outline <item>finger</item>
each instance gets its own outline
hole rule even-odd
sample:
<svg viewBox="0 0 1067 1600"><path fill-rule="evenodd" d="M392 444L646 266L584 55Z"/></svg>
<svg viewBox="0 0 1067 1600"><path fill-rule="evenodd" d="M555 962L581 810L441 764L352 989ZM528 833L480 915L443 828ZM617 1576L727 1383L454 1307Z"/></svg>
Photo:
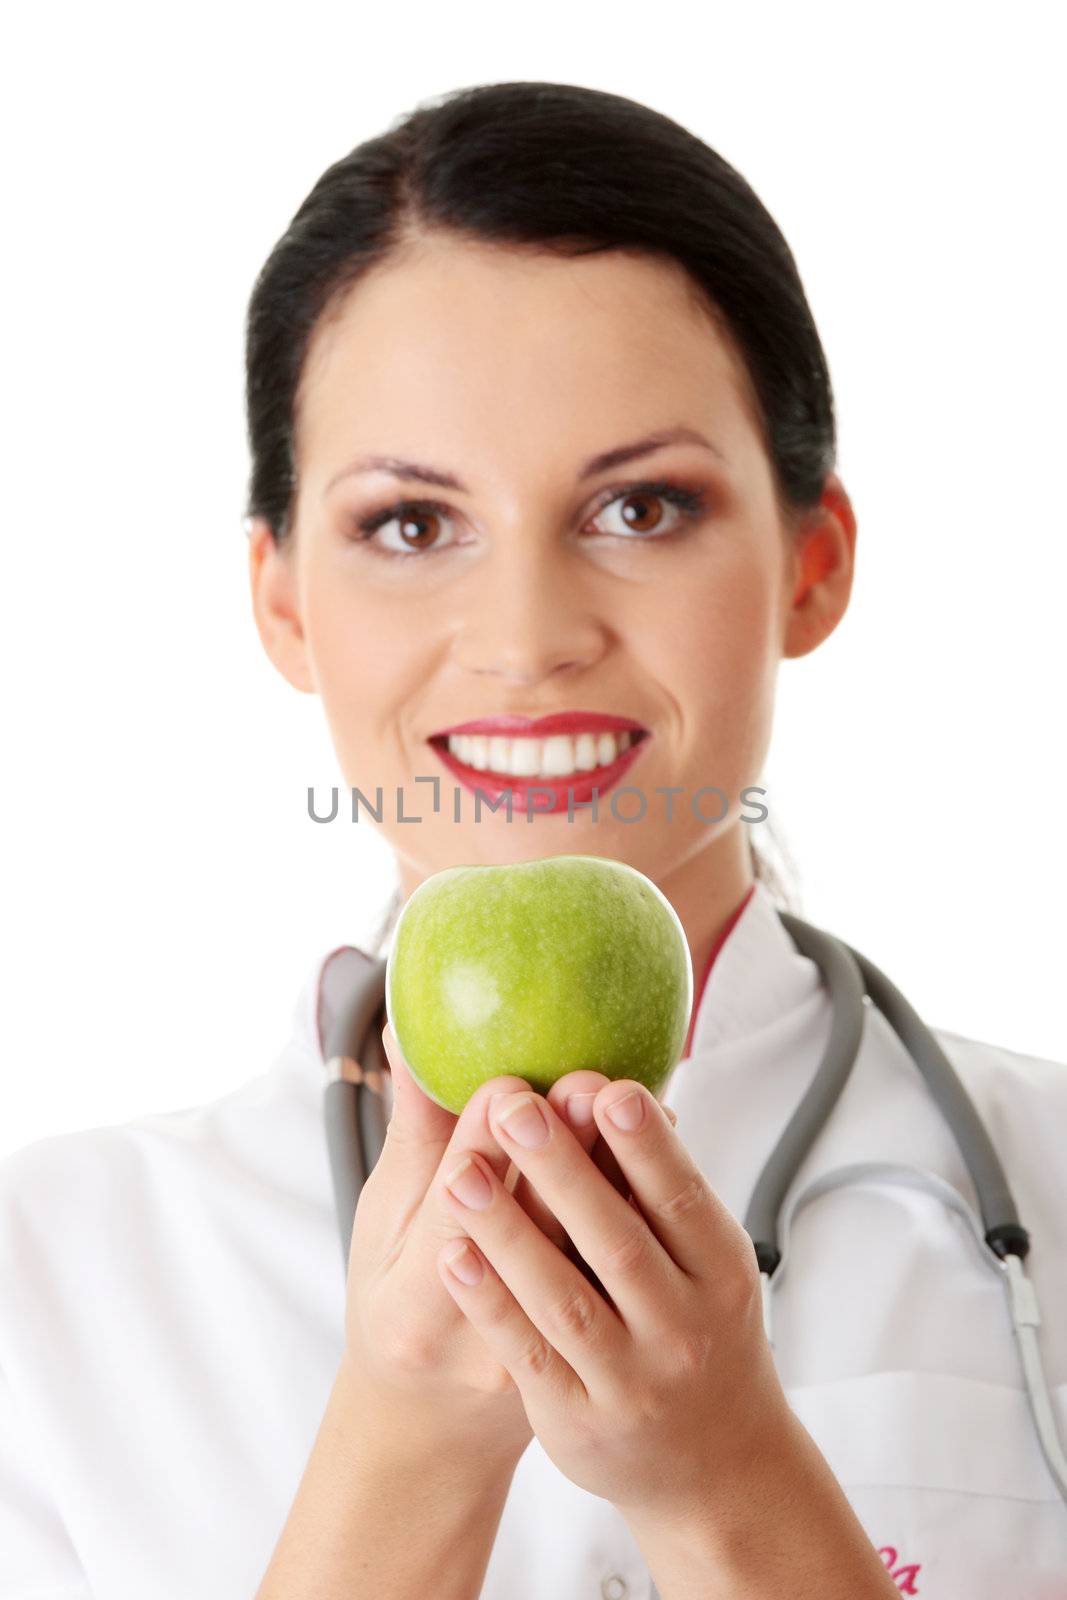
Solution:
<svg viewBox="0 0 1067 1600"><path fill-rule="evenodd" d="M441 1277L527 1399L533 1385L572 1386L574 1377L585 1391L597 1366L620 1371L630 1345L629 1333L619 1316L513 1199L479 1155L469 1152L449 1175L444 1194L458 1225L500 1282L500 1289L479 1299L480 1284L470 1286L470 1300L460 1299L460 1288L448 1279L445 1257L455 1250L452 1242L438 1253ZM586 1155L574 1144L576 1157L588 1165Z"/></svg>
<svg viewBox="0 0 1067 1600"><path fill-rule="evenodd" d="M675 1131L676 1119L643 1085L632 1080L620 1080L598 1095L594 1108L598 1126L627 1180L636 1208L670 1260L693 1280L704 1278L722 1262L724 1249L736 1254L736 1223ZM620 1107L629 1127L619 1127L609 1113Z"/></svg>
<svg viewBox="0 0 1067 1600"><path fill-rule="evenodd" d="M629 1185L611 1149L601 1139L591 1109L597 1093L610 1080L602 1073L587 1069L580 1069L558 1080L551 1088L546 1097L567 1123L582 1147L625 1200L629 1197ZM610 1300L606 1290L593 1270L581 1255L559 1220L527 1177L511 1163L505 1182L517 1200L543 1231L601 1294ZM669 1108L663 1108L675 1123L677 1114Z"/></svg>
<svg viewBox="0 0 1067 1600"><path fill-rule="evenodd" d="M438 1257L438 1268L443 1284L461 1313L479 1335L486 1348L509 1373L526 1405L532 1407L531 1386L536 1383L540 1390L554 1390L553 1399L562 1406L586 1394L579 1375L528 1318L512 1292L490 1261L469 1236L443 1248Z"/></svg>
<svg viewBox="0 0 1067 1600"><path fill-rule="evenodd" d="M621 1167L613 1150L598 1134L598 1138L593 1150L593 1156L599 1168L623 1197L628 1198L631 1192L628 1178ZM671 1121L673 1127L677 1123L677 1113L671 1108L661 1105L661 1108Z"/></svg>
<svg viewBox="0 0 1067 1600"><path fill-rule="evenodd" d="M570 1074L553 1085L546 1097L567 1124L600 1171L624 1199L630 1200L629 1183L612 1150L599 1135L592 1108L597 1092L610 1081L601 1073L583 1069ZM561 1223L528 1177L511 1163L506 1183L517 1200L593 1287L614 1306L611 1296L593 1269L583 1257ZM677 1113L671 1108L662 1106L673 1125L677 1123Z"/></svg>
<svg viewBox="0 0 1067 1600"><path fill-rule="evenodd" d="M587 1070L578 1070L553 1085L546 1097L563 1118L597 1167L625 1200L630 1196L629 1184L611 1148L601 1138L591 1109L597 1091L609 1081L603 1074ZM512 1165L508 1175L516 1180L508 1186L528 1212L596 1288L607 1297L607 1291L528 1177ZM677 1123L677 1115L672 1108L663 1106L673 1125Z"/></svg>
<svg viewBox="0 0 1067 1600"><path fill-rule="evenodd" d="M403 1148L403 1164L413 1171L426 1170L432 1175L455 1126L456 1115L432 1099L413 1076L388 1021L381 1032L382 1043L390 1068L391 1112L387 1125L387 1138L391 1152Z"/></svg>
<svg viewBox="0 0 1067 1600"><path fill-rule="evenodd" d="M581 1258L587 1263L628 1329L639 1329L646 1335L659 1327L666 1298L684 1281L639 1212L578 1147L570 1131L543 1096L529 1090L499 1094L490 1110L490 1122L502 1146L509 1147L514 1161L531 1180L566 1229ZM525 1123L528 1118L541 1139L531 1143ZM619 1090L614 1082L601 1091L599 1099Z"/></svg>
<svg viewBox="0 0 1067 1600"><path fill-rule="evenodd" d="M380 1156L364 1184L356 1209L353 1248L357 1237L373 1237L379 1260L391 1260L404 1243L413 1218L421 1205L457 1121L455 1115L429 1098L414 1080L388 1022L380 1035L389 1070L381 1086L387 1114L385 1141ZM357 1062L358 1077L369 1081Z"/></svg>
<svg viewBox="0 0 1067 1600"><path fill-rule="evenodd" d="M598 1168L624 1198L630 1196L629 1184L611 1148L603 1142L593 1116L592 1105L596 1092L609 1081L601 1074L581 1069L554 1084L546 1097L567 1123L578 1141L591 1157ZM513 1191L519 1200L532 1195L538 1221L552 1216L562 1237L566 1235L530 1180L516 1169L517 1179ZM677 1122L677 1113L670 1107L662 1106L674 1126ZM573 1101L576 1095L581 1103L576 1107Z"/></svg>
<svg viewBox="0 0 1067 1600"><path fill-rule="evenodd" d="M590 1154L597 1167L617 1191L632 1206L636 1205L631 1195L629 1182L610 1146L601 1138L599 1132ZM568 1235L566 1252L596 1289L614 1306L612 1297L593 1269L583 1258ZM662 1108L674 1126L677 1122L677 1113L665 1104ZM524 1177L521 1182L528 1182Z"/></svg>
<svg viewBox="0 0 1067 1600"><path fill-rule="evenodd" d="M413 1077L390 1025L386 1023L381 1035L391 1069L393 1089L393 1113L387 1126L386 1144L378 1165L386 1159L402 1167L408 1198L404 1211L383 1221L389 1253L401 1244L406 1253L426 1257L438 1247L442 1237L455 1237L456 1230L448 1211L441 1206L439 1194L441 1171L455 1164L457 1149L477 1148L503 1181L511 1161L487 1127L486 1108L488 1096L504 1087L511 1089L528 1087L525 1080L515 1075L503 1075L479 1086L458 1116L431 1100Z"/></svg>
<svg viewBox="0 0 1067 1600"><path fill-rule="evenodd" d="M572 1135L545 1098L530 1091L500 1095L489 1117L499 1140L563 1224L581 1257L587 1262L627 1325L649 1331L659 1323L664 1294L678 1286L679 1267L672 1250L678 1248L687 1274L691 1263L716 1259L711 1207L719 1204L658 1103L644 1086L628 1079L606 1085L593 1105L597 1124L634 1198L630 1204L576 1146ZM607 1114L609 1107L629 1097L633 1090L649 1108L642 1132L630 1134L614 1128ZM520 1142L523 1115L541 1109L543 1140L533 1144ZM680 1213L685 1205L699 1213L696 1225Z"/></svg>
<svg viewBox="0 0 1067 1600"><path fill-rule="evenodd" d="M557 1080L548 1092L548 1098L562 1118L567 1121L581 1147L590 1155L599 1140L599 1132L593 1116L592 1107L597 1093L609 1081L603 1073L587 1069L578 1069ZM577 1256L562 1224L527 1177L516 1167L511 1167L515 1180L510 1189L517 1201L540 1227L547 1237L569 1256Z"/></svg>

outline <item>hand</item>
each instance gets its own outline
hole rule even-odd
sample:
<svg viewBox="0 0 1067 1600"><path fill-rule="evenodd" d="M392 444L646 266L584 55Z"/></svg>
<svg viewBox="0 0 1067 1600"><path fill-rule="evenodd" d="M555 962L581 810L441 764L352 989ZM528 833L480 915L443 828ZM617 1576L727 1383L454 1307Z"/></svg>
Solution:
<svg viewBox="0 0 1067 1600"><path fill-rule="evenodd" d="M381 1036L392 1071L393 1107L383 1151L362 1192L355 1214L347 1280L345 1370L368 1405L381 1401L375 1414L417 1428L430 1444L461 1442L491 1462L515 1464L533 1434L512 1376L463 1315L442 1282L434 1261L455 1247L465 1228L457 1221L441 1179L473 1149L516 1215L561 1260L578 1258L558 1219L500 1149L486 1122L490 1094L528 1087L517 1075L502 1075L479 1087L458 1118L429 1098L414 1081L388 1023ZM581 1156L608 1186L623 1182L607 1149L595 1146L599 1130L592 1124L569 1135ZM549 1095L561 1127L568 1092L597 1092L608 1080L600 1073L581 1069L557 1081Z"/></svg>
<svg viewBox="0 0 1067 1600"><path fill-rule="evenodd" d="M490 1125L501 1147L542 1195L599 1281L594 1285L509 1195L480 1148L472 1158L489 1183L489 1204L471 1209L445 1191L457 1229L465 1230L485 1268L480 1284L467 1286L440 1269L451 1296L517 1385L530 1422L547 1454L569 1479L635 1517L708 1523L717 1486L735 1495L788 1430L790 1413L763 1329L761 1283L752 1242L703 1177L653 1094L631 1079L603 1086L593 1102L595 1124L631 1190L628 1200L607 1180L546 1096L510 1089L490 1111ZM541 1110L547 1125L544 1142L526 1148L517 1137ZM640 1125L629 1131L614 1127L608 1111L623 1104L642 1113ZM454 1162L466 1147L457 1140L447 1160Z"/></svg>

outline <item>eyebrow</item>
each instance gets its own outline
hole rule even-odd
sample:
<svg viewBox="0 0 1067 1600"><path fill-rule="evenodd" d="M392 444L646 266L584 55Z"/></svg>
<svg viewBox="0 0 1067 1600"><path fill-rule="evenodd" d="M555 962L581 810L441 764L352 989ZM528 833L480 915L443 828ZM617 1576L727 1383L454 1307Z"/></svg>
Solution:
<svg viewBox="0 0 1067 1600"><path fill-rule="evenodd" d="M578 483L676 443L691 443L707 449L725 463L726 459L719 447L688 426L679 426L657 432L644 438L595 455L587 460L577 472ZM392 456L368 456L354 461L332 477L326 486L323 498L343 477L375 471L384 471L394 476L454 490L465 494L470 492L460 479L445 470L421 463Z"/></svg>

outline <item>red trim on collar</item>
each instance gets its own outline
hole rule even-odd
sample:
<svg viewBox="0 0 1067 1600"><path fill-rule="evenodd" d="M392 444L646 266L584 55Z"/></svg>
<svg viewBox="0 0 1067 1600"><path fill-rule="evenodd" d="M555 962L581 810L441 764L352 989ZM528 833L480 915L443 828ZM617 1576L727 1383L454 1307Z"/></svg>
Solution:
<svg viewBox="0 0 1067 1600"><path fill-rule="evenodd" d="M689 1056L696 1019L713 965L726 940L755 892L756 886L755 881L727 921L716 940L709 955L692 1008L686 1040L682 1053L682 1059Z"/></svg>

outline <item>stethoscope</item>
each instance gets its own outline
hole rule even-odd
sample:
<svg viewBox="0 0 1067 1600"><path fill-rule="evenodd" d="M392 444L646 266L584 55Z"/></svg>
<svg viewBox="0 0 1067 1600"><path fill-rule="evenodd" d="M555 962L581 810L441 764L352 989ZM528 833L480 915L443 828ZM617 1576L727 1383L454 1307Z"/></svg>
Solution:
<svg viewBox="0 0 1067 1600"><path fill-rule="evenodd" d="M778 914L797 949L816 963L833 1003L830 1037L815 1077L769 1157L754 1188L743 1223L756 1251L762 1282L764 1327L773 1349L771 1282L781 1273L790 1225L800 1209L831 1189L863 1181L896 1183L927 1190L967 1221L981 1257L1004 1282L1034 1422L1044 1456L1060 1494L1067 1500L1067 1455L1059 1437L1037 1338L1041 1319L1037 1294L1022 1265L1031 1245L999 1160L974 1104L938 1042L902 994L879 969L849 945L780 908ZM932 1172L898 1163L860 1161L822 1174L793 1200L778 1232L783 1200L809 1149L834 1109L857 1057L865 1021L865 997L877 1006L911 1055L955 1137L978 1194L982 1221L953 1186ZM355 1210L363 1185L382 1151L386 1134L384 1079L389 1069L382 1042L386 961L347 947L343 967L334 962L324 975L320 1006L334 1017L324 1030L326 1066L325 1127L345 1271L347 1267Z"/></svg>

